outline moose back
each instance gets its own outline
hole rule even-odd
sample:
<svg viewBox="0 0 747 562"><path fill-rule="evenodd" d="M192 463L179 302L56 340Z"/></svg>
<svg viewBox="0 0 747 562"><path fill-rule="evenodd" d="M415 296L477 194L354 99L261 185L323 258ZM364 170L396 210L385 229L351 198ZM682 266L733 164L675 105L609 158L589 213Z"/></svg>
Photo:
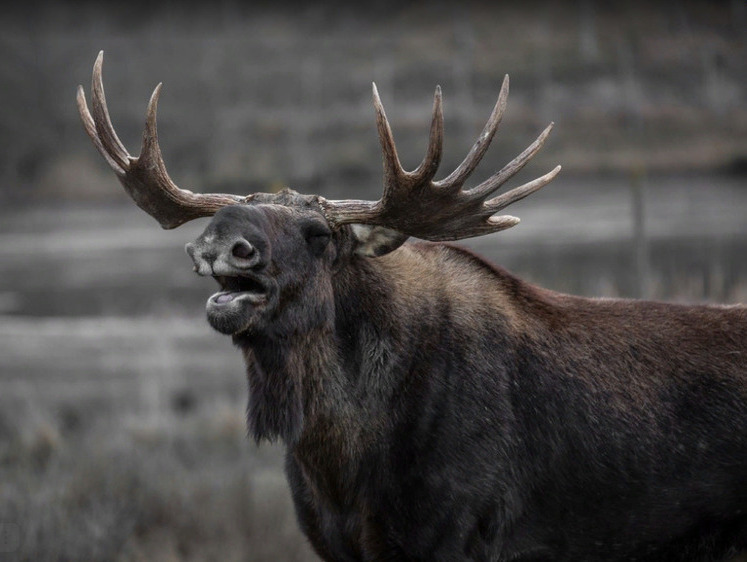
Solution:
<svg viewBox="0 0 747 562"><path fill-rule="evenodd" d="M448 241L499 231L517 224L518 219L497 212L549 183L560 168L496 197L494 193L540 149L551 127L499 172L473 188L463 185L486 151L506 107L508 78L485 128L461 165L444 179L433 181L442 153L443 122L440 89L436 90L429 144L422 164L411 173L402 169L383 108L374 87L374 102L384 159L384 190L380 201L332 201L291 191L242 197L181 191L167 176L156 134L157 87L149 105L141 155L130 157L113 130L104 99L100 54L94 67L91 112L79 87L78 104L87 133L136 203L168 229L198 217L215 215L203 233L186 248L199 275L215 277L220 290L207 301L208 322L217 330L232 337L246 359L249 394L248 425L256 441L281 439L286 447L286 470L301 528L324 560L720 560L747 549L747 312L744 306L694 306L568 296L533 286Z"/></svg>

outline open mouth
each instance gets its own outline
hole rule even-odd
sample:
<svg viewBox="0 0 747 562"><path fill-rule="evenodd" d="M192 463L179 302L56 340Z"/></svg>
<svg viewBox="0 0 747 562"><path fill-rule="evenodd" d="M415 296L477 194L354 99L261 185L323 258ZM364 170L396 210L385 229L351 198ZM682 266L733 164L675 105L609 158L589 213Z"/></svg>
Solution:
<svg viewBox="0 0 747 562"><path fill-rule="evenodd" d="M215 306L229 306L237 301L248 301L254 304L261 304L267 302L270 288L261 281L253 277L243 276L214 276L222 290L214 294L209 299L209 304Z"/></svg>

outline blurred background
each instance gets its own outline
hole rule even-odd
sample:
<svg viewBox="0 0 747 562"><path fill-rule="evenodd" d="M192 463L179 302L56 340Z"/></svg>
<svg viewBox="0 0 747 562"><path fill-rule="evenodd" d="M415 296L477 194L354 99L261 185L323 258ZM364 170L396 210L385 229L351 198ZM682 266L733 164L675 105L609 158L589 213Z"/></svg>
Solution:
<svg viewBox="0 0 747 562"><path fill-rule="evenodd" d="M445 130L444 176L462 160L490 114L504 74L512 76L508 109L492 147L473 176L475 185L520 152L552 120L556 126L546 146L513 182L515 186L562 164L563 172L548 188L511 208L523 221L513 230L464 243L527 279L553 289L592 296L635 297L694 302L746 302L747 294L747 4L744 0L652 2L525 2L383 2L363 11L348 2L296 3L220 1L209 3L30 3L0 11L0 526L0 560L315 560L294 522L278 446L256 446L245 436L246 391L242 361L228 339L213 333L204 320L204 302L214 285L195 276L182 247L204 227L206 219L166 232L132 204L83 132L75 107L75 87L81 82L89 92L91 68L99 50L105 50L104 79L114 126L132 154L138 153L146 105L154 85L164 82L159 109L159 136L170 174L180 186L194 190L245 193L290 187L334 198L378 198L382 170L369 89L375 80L385 104L405 167L416 167L425 151L434 85L444 89Z"/></svg>

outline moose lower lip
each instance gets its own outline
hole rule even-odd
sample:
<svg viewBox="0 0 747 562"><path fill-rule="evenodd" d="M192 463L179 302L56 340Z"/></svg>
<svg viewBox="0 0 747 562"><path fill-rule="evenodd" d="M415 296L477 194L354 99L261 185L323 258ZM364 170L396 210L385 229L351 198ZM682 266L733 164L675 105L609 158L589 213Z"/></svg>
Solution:
<svg viewBox="0 0 747 562"><path fill-rule="evenodd" d="M228 306L239 301L247 300L255 304L259 304L266 301L266 294L248 291L224 291L213 294L209 299L208 302L209 305Z"/></svg>
<svg viewBox="0 0 747 562"><path fill-rule="evenodd" d="M222 294L218 294L214 301L218 304L221 304L232 301L234 299L235 293L221 293Z"/></svg>

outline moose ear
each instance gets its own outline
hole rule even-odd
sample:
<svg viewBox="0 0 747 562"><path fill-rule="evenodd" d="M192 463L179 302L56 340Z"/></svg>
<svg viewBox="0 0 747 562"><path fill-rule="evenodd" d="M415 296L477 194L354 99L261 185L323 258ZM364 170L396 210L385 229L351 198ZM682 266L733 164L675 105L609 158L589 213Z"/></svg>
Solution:
<svg viewBox="0 0 747 562"><path fill-rule="evenodd" d="M357 242L357 246L354 252L358 255L368 257L380 257L397 249L407 240L409 236L398 231L384 227L358 224L352 224L351 230Z"/></svg>

